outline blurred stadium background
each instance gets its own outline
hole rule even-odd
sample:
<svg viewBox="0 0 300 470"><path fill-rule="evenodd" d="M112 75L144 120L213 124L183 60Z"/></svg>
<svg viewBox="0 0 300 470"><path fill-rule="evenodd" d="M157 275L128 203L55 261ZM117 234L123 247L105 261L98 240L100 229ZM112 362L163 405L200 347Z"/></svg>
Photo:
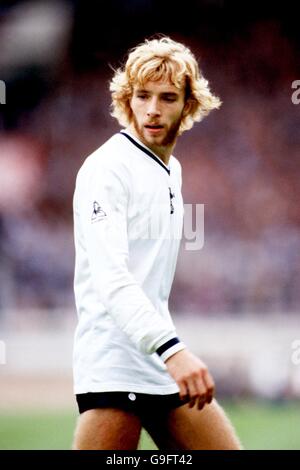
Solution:
<svg viewBox="0 0 300 470"><path fill-rule="evenodd" d="M72 288L74 255L72 227L72 197L76 173L84 158L119 128L109 114L110 97L107 85L113 70L121 64L128 49L155 33L163 33L190 46L197 56L214 92L222 98L223 105L179 140L175 152L183 166L183 194L186 203L205 204L205 245L201 251L187 251L183 242L171 298L170 307L182 339L207 362L215 377L218 397L232 418L246 448L275 449L300 449L300 358L299 350L300 268L300 162L300 106L292 103L292 82L300 79L300 34L293 2L240 2L221 0L188 0L181 6L158 0L112 0L108 2L75 0L35 1L0 1L0 79L6 84L6 103L0 106L0 449L70 448L77 411L73 400L71 367L72 341L76 320ZM151 443L144 435L141 448L151 448Z"/></svg>

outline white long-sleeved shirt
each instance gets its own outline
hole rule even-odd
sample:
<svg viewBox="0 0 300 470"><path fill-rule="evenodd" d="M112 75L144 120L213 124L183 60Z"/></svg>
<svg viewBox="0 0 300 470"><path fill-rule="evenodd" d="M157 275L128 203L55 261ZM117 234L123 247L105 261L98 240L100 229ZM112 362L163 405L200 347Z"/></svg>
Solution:
<svg viewBox="0 0 300 470"><path fill-rule="evenodd" d="M173 354L185 347L177 337L176 331L168 309L168 300L174 276L182 229L183 207L181 192L181 168L177 159L171 156L168 166L127 130L114 135L103 145L87 158L78 172L74 197L74 233L76 253L74 287L78 321L74 343L74 390L76 394L91 392L112 391L127 391L156 394L176 393L179 387L168 373L164 361Z"/></svg>

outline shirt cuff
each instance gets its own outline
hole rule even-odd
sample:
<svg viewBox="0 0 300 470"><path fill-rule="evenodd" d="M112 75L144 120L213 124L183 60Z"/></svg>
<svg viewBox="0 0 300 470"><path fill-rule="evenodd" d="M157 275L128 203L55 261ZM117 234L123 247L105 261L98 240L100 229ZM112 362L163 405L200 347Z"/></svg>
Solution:
<svg viewBox="0 0 300 470"><path fill-rule="evenodd" d="M164 362L170 357L177 352L181 350L186 348L186 346L180 341L178 337L176 337L169 340L159 347L156 351L156 352Z"/></svg>

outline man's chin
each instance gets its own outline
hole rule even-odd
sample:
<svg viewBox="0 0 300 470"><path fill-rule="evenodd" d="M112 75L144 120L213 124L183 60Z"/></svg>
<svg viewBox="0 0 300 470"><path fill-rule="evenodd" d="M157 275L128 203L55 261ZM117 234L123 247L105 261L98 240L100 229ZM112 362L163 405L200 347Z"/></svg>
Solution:
<svg viewBox="0 0 300 470"><path fill-rule="evenodd" d="M154 136L156 135L150 136L152 135L148 136L149 135L145 136L145 140L147 140L147 141L157 145L162 145L163 141L164 141L164 137L160 136Z"/></svg>
<svg viewBox="0 0 300 470"><path fill-rule="evenodd" d="M152 148L154 152L156 148L163 147L168 145L167 140L168 142L169 138L168 134L164 128L163 131L157 135L153 134L153 135L149 134L144 128L139 128L136 124L134 127L137 135L142 142L151 149Z"/></svg>
<svg viewBox="0 0 300 470"><path fill-rule="evenodd" d="M143 132L142 135L140 132L140 136L143 138L141 139L147 146L147 144L152 145L159 146L163 144L164 136L156 135L150 135L147 133Z"/></svg>

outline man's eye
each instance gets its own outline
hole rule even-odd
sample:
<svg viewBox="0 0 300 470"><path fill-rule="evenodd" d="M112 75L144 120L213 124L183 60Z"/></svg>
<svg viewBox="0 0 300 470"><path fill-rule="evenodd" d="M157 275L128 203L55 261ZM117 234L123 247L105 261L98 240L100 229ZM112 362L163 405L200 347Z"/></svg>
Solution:
<svg viewBox="0 0 300 470"><path fill-rule="evenodd" d="M164 97L164 100L168 102L175 102L176 100L176 98L172 97Z"/></svg>
<svg viewBox="0 0 300 470"><path fill-rule="evenodd" d="M147 97L147 95L143 94L139 94L136 96L140 99L146 99Z"/></svg>

